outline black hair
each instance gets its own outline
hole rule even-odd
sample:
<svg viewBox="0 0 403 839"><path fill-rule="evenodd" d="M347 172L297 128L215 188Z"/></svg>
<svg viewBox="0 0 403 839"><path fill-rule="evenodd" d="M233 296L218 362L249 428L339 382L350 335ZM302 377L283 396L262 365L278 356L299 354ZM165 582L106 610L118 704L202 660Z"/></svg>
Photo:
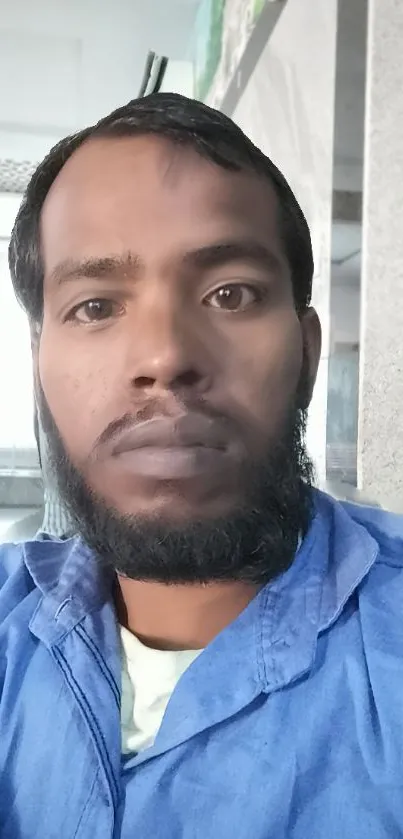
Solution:
<svg viewBox="0 0 403 839"><path fill-rule="evenodd" d="M9 259L10 273L17 298L32 322L40 325L43 313L43 269L40 244L40 218L41 210L49 190L67 160L89 137L112 136L117 137L150 134L156 134L166 137L176 144L191 146L202 156L228 170L250 170L268 179L274 188L279 203L279 229L291 271L296 310L301 313L309 306L312 292L313 258L309 229L304 215L287 181L271 160L262 153L230 118L200 102L172 93L157 93L131 101L94 125L64 139L53 148L34 173L29 183L14 225L9 247Z"/></svg>

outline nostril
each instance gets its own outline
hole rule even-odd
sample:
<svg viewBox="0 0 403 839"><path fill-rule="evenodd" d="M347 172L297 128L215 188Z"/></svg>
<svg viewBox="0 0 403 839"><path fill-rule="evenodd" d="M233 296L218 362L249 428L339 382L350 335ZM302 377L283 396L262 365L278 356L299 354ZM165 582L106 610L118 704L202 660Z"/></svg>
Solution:
<svg viewBox="0 0 403 839"><path fill-rule="evenodd" d="M144 376L138 376L140 377L135 377L134 382L134 386L139 389L152 388L156 383L155 378Z"/></svg>
<svg viewBox="0 0 403 839"><path fill-rule="evenodd" d="M190 369L183 372L176 377L174 384L177 388L184 387L188 388L193 387L199 383L201 378L199 374L194 370Z"/></svg>
<svg viewBox="0 0 403 839"><path fill-rule="evenodd" d="M151 377L149 376L138 376L133 379L133 384L136 389L143 390L147 390L154 388L158 385L168 387L173 391L184 389L194 388L200 383L201 377L197 371L192 369L182 371L175 376L170 378L162 376Z"/></svg>

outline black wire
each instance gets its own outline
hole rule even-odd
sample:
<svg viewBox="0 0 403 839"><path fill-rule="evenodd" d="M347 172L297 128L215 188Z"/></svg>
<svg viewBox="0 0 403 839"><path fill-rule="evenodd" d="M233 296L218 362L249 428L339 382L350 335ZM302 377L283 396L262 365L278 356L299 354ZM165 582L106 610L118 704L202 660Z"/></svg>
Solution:
<svg viewBox="0 0 403 839"><path fill-rule="evenodd" d="M152 91L154 93L159 91L162 85L165 75L168 63L168 58L164 56L165 57L161 57L156 79L155 82L154 87Z"/></svg>
<svg viewBox="0 0 403 839"><path fill-rule="evenodd" d="M150 51L147 58L144 74L139 94L139 98L159 91L162 85L168 63L168 58L164 56L158 58L154 52Z"/></svg>
<svg viewBox="0 0 403 839"><path fill-rule="evenodd" d="M144 96L150 79L153 66L155 58L155 52L149 51L147 58L143 77L138 96L139 99Z"/></svg>

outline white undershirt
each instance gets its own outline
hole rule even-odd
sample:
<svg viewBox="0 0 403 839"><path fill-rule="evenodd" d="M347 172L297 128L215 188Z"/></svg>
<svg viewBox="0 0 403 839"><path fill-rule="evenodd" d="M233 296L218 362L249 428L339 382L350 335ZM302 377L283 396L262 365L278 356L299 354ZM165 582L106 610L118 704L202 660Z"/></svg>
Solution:
<svg viewBox="0 0 403 839"><path fill-rule="evenodd" d="M147 647L135 636L126 629L121 626L122 677L121 722L122 752L126 754L140 752L153 744L161 724L170 698L181 676L198 656L201 651L162 651Z"/></svg>

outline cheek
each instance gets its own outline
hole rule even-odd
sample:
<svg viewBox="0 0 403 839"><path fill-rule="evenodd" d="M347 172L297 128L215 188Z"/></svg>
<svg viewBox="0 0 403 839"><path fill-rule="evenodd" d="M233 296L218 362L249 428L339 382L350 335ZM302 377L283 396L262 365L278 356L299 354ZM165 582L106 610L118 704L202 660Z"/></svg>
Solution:
<svg viewBox="0 0 403 839"><path fill-rule="evenodd" d="M108 372L104 364L95 366L93 357L88 367L83 353L77 358L69 353L60 350L56 353L51 351L51 342L45 337L40 346L38 357L38 375L47 404L67 450L74 461L79 461L86 458L91 450L94 442L109 421L105 419L108 392L111 393L108 384Z"/></svg>
<svg viewBox="0 0 403 839"><path fill-rule="evenodd" d="M232 382L231 395L234 404L238 405L257 432L263 428L265 436L276 432L280 427L289 410L297 391L301 370L303 352L302 347L302 337L298 319L292 315L281 319L277 319L272 325L264 324L257 326L253 333L253 341L250 335L238 341L227 354L227 381Z"/></svg>

